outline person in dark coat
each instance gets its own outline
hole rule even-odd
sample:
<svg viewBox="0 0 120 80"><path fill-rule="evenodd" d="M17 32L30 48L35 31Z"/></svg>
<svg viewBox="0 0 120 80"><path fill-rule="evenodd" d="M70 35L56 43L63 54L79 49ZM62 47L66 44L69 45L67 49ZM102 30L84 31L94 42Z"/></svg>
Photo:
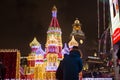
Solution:
<svg viewBox="0 0 120 80"><path fill-rule="evenodd" d="M6 71L5 65L0 61L0 80L4 80Z"/></svg>
<svg viewBox="0 0 120 80"><path fill-rule="evenodd" d="M62 61L60 61L60 63L56 71L56 80L63 80L63 72L62 65Z"/></svg>
<svg viewBox="0 0 120 80"><path fill-rule="evenodd" d="M83 67L82 60L80 57L81 57L80 52L81 51L79 51L77 46L73 46L72 50L71 50L69 55L64 58L62 62L63 76L63 80L79 80L79 74L82 70Z"/></svg>
<svg viewBox="0 0 120 80"><path fill-rule="evenodd" d="M63 65L62 60L61 60L59 65L56 71L56 80L63 80L63 68L62 70ZM67 55L68 54L64 54L64 59Z"/></svg>

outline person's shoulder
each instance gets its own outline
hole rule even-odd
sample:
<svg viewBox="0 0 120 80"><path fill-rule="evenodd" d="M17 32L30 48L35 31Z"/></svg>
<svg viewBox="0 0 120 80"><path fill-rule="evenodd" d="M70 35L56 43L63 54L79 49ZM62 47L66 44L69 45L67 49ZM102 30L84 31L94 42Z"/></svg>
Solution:
<svg viewBox="0 0 120 80"><path fill-rule="evenodd" d="M71 55L68 55L64 56L64 57L62 61L63 63L65 59L66 61L70 56Z"/></svg>
<svg viewBox="0 0 120 80"><path fill-rule="evenodd" d="M70 55L68 54L64 54L64 58Z"/></svg>
<svg viewBox="0 0 120 80"><path fill-rule="evenodd" d="M63 61L62 59L60 62L60 65Z"/></svg>

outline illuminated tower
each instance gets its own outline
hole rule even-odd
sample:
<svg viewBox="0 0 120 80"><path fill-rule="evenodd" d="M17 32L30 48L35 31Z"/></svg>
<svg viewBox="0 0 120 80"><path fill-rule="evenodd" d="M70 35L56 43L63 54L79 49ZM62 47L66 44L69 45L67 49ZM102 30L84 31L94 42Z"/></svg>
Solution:
<svg viewBox="0 0 120 80"><path fill-rule="evenodd" d="M50 50L55 50L54 54L55 53L57 53L59 58L61 57L62 46L62 42L61 35L62 34L61 29L58 22L57 15L57 10L56 6L53 6L52 11L52 19L49 27L47 33L47 37L46 48L46 52L49 53L52 51ZM51 37L54 37L57 42L57 43L56 47L55 45L51 45L53 44L48 42L51 40Z"/></svg>
<svg viewBox="0 0 120 80"><path fill-rule="evenodd" d="M35 60L36 52L40 45L41 44L37 41L36 36L30 44L29 44L31 48L31 52L28 57L28 64L31 69L30 73L35 73L31 71L34 71L35 64Z"/></svg>
<svg viewBox="0 0 120 80"><path fill-rule="evenodd" d="M71 26L73 26L73 30L71 34L70 33L71 38L73 35L77 41L81 44L82 44L84 39L85 39L85 35L82 30L81 28L81 24L79 20L76 18L76 20L75 20L73 25Z"/></svg>
<svg viewBox="0 0 120 80"><path fill-rule="evenodd" d="M57 17L57 10L56 6L53 6L52 11L52 19L49 27L47 33L47 39L45 47L46 55L45 54L46 64L46 69L45 67L46 71L46 79L49 79L54 80L55 78L55 72L59 64L59 60L62 59L62 52L61 54L62 50L62 42L61 33L62 35L61 29L58 22Z"/></svg>
<svg viewBox="0 0 120 80"><path fill-rule="evenodd" d="M29 44L31 48L31 52L28 57L28 67L29 65L28 69L29 69L27 73L28 74L32 76L32 78L36 78L34 79L40 78L41 80L42 72L41 70L44 70L43 65L44 60L44 56L45 52L42 50L41 45L37 40L35 36L33 40L30 44Z"/></svg>

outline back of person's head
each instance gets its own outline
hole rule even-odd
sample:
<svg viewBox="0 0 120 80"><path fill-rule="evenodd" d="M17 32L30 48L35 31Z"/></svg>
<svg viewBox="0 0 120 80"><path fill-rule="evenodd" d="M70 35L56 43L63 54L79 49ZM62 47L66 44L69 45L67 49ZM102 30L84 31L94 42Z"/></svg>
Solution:
<svg viewBox="0 0 120 80"><path fill-rule="evenodd" d="M74 50L78 50L79 49L78 46L73 46L72 50L73 49Z"/></svg>
<svg viewBox="0 0 120 80"><path fill-rule="evenodd" d="M73 46L72 49L73 52L74 50L79 52L80 57L82 58L82 52L79 48L78 46Z"/></svg>
<svg viewBox="0 0 120 80"><path fill-rule="evenodd" d="M81 56L80 53L78 46L74 46L71 48L70 55L72 56L76 56L77 55Z"/></svg>

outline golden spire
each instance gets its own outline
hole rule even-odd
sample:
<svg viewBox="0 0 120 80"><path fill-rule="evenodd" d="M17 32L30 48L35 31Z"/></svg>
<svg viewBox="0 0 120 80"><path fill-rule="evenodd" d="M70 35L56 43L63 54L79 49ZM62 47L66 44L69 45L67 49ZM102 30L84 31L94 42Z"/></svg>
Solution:
<svg viewBox="0 0 120 80"><path fill-rule="evenodd" d="M73 24L72 27L73 25L73 30L71 34L70 33L71 38L73 36L75 36L75 39L78 41L80 41L80 39L85 39L85 35L81 28L81 24L79 20L78 19L77 17ZM82 41L81 42L82 44Z"/></svg>
<svg viewBox="0 0 120 80"><path fill-rule="evenodd" d="M77 17L75 21L74 20L73 29L76 30L81 30L81 25L79 20L78 19Z"/></svg>
<svg viewBox="0 0 120 80"><path fill-rule="evenodd" d="M57 17L57 9L55 5L54 5L52 9L52 17Z"/></svg>
<svg viewBox="0 0 120 80"><path fill-rule="evenodd" d="M77 41L75 39L73 35L72 38L70 42L68 43L69 47L70 48L74 46L78 46L79 45Z"/></svg>
<svg viewBox="0 0 120 80"><path fill-rule="evenodd" d="M35 36L33 40L30 44L29 43L30 47L35 46L40 46L40 44L37 40Z"/></svg>
<svg viewBox="0 0 120 80"><path fill-rule="evenodd" d="M57 11L57 9L55 5L54 5L52 9L52 11Z"/></svg>
<svg viewBox="0 0 120 80"><path fill-rule="evenodd" d="M80 24L80 22L77 17L76 20L75 19L74 24Z"/></svg>

